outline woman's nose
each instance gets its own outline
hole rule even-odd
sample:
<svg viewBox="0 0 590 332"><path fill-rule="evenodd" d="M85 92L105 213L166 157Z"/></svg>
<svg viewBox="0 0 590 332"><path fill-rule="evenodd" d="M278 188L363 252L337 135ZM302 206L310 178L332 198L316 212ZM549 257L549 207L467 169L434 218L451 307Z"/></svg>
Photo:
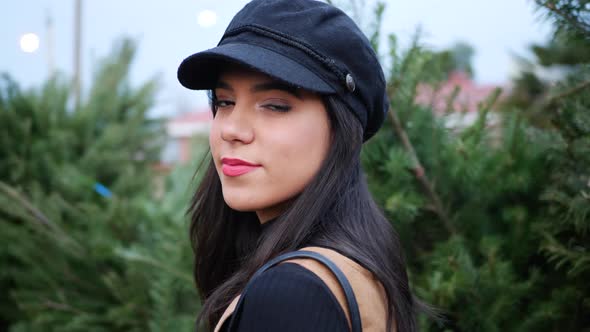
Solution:
<svg viewBox="0 0 590 332"><path fill-rule="evenodd" d="M224 114L221 120L221 137L224 141L231 142L240 142L246 144L248 144L252 142L254 138L253 122L252 115L253 112L246 106L236 103L233 108L228 114Z"/></svg>

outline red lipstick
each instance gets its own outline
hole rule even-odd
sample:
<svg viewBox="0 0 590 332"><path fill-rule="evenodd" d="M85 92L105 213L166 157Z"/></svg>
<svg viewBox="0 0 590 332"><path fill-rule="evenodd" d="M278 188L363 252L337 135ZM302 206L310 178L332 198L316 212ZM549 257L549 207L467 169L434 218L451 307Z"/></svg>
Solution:
<svg viewBox="0 0 590 332"><path fill-rule="evenodd" d="M227 176L234 177L242 175L250 172L256 169L262 165L253 164L240 159L232 158L222 158L221 160L222 166L222 170L223 174Z"/></svg>

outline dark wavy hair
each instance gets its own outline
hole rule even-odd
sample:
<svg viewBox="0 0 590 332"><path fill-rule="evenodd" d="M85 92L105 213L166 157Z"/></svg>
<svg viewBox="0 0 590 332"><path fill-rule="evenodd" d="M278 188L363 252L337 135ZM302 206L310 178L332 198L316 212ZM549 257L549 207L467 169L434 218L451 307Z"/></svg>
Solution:
<svg viewBox="0 0 590 332"><path fill-rule="evenodd" d="M310 245L314 245L331 248L356 261L374 274L384 287L388 301L387 330L391 331L394 325L398 331L410 332L417 330L414 308L420 304L415 302L410 290L400 241L390 222L386 219L372 198L361 169L360 153L363 142L363 132L361 124L337 97L327 95L323 100L328 113L331 125L332 144L320 170L284 213L263 232L255 213L232 210L224 201L220 180L211 159L203 179L194 195L188 212L191 220L190 237L194 254L194 277L203 302L196 326L211 330L233 298L238 295L256 270L270 259L278 255Z"/></svg>

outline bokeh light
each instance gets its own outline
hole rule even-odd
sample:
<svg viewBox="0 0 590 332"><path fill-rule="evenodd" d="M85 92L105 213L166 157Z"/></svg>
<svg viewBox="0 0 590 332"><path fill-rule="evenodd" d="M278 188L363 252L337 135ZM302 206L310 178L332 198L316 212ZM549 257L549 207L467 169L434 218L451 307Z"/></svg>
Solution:
<svg viewBox="0 0 590 332"><path fill-rule="evenodd" d="M28 53L33 53L37 51L39 47L39 36L33 33L26 33L21 36L20 41L20 47L23 52Z"/></svg>
<svg viewBox="0 0 590 332"><path fill-rule="evenodd" d="M198 22L199 26L207 28L207 27L211 27L215 25L217 21L217 15L214 11L210 10L204 10L198 13Z"/></svg>

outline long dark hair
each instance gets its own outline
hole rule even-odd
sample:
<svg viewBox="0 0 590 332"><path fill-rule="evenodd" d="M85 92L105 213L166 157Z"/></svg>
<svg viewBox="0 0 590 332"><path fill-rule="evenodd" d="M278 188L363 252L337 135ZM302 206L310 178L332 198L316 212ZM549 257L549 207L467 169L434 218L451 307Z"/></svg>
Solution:
<svg viewBox="0 0 590 332"><path fill-rule="evenodd" d="M208 324L208 329L212 329L234 297L238 295L256 270L270 259L280 254L310 245L329 247L356 261L374 274L384 287L389 304L387 330L391 331L394 325L398 331L416 331L415 304L409 287L405 264L399 239L391 224L376 205L369 191L361 169L360 153L363 142L363 131L360 123L337 97L325 96L324 101L330 119L332 134L332 144L320 170L307 186L293 201L289 208L263 231L254 212L240 212L232 209L223 201L220 179L211 160L203 179L193 198L189 213L191 218L190 237L195 256L194 261L194 277L203 301L201 312L197 320L199 327L203 323Z"/></svg>

